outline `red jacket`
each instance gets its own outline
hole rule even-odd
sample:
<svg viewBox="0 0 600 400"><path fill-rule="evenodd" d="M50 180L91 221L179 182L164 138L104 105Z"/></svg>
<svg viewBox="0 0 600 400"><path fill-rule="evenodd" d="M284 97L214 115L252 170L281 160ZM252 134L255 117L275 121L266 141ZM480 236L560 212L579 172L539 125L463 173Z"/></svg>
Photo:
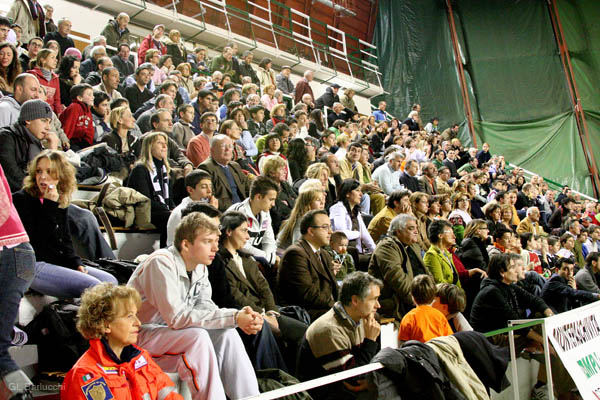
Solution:
<svg viewBox="0 0 600 400"><path fill-rule="evenodd" d="M69 139L82 140L91 145L93 144L95 130L94 127L93 120L90 108L85 104L78 100L74 100L59 117L63 130Z"/></svg>
<svg viewBox="0 0 600 400"><path fill-rule="evenodd" d="M125 347L121 356L122 358L126 352L129 357L128 361L118 364L109 355L102 341L94 338L90 343L90 349L86 351L68 373L61 387L60 398L66 400L81 400L101 398L112 398L120 400L160 399L169 400L183 400L183 397L176 393L174 384L153 360L148 352L133 345Z"/></svg>
<svg viewBox="0 0 600 400"><path fill-rule="evenodd" d="M61 104L60 85L59 76L52 72L50 81L45 79L41 70L38 66L35 69L27 71L37 77L39 82L42 86L46 87L47 95L47 102L54 111L56 115L60 115L63 111L65 107Z"/></svg>
<svg viewBox="0 0 600 400"><path fill-rule="evenodd" d="M167 46L163 43L161 41L158 49L155 45L155 42L151 34L147 35L142 41L138 50L138 62L140 65L145 62L145 55L148 49L155 49L159 50L161 56L167 54Z"/></svg>

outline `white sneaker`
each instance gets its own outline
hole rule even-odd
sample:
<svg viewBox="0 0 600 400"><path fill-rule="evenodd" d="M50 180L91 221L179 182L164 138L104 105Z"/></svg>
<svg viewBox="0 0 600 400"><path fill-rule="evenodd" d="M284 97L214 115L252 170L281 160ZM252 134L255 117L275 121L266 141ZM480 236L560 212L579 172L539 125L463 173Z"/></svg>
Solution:
<svg viewBox="0 0 600 400"><path fill-rule="evenodd" d="M27 333L15 326L13 326L13 336L11 342L12 346L22 346L27 343L28 339Z"/></svg>
<svg viewBox="0 0 600 400"><path fill-rule="evenodd" d="M534 387L531 392L531 400L545 400L549 399L548 394L548 389L547 385L543 385L543 386L536 388Z"/></svg>

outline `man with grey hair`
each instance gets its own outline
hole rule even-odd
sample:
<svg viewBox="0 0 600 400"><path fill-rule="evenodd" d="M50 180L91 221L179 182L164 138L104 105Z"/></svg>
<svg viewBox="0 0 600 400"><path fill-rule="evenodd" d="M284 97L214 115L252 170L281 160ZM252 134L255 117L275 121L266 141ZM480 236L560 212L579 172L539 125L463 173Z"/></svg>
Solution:
<svg viewBox="0 0 600 400"><path fill-rule="evenodd" d="M315 106L314 103L312 95L308 93L305 93L302 97L301 102L307 106L309 112L313 110Z"/></svg>
<svg viewBox="0 0 600 400"><path fill-rule="evenodd" d="M305 381L368 364L378 350L377 339L380 333L380 326L374 316L380 307L378 299L383 287L383 282L364 272L355 272L348 275L344 280L341 287L339 301L334 304L332 308L310 325L301 346L298 361L301 366L298 370L300 380ZM353 399L358 398L360 392L367 389L353 379L348 381L341 381L314 389L309 394L314 398L336 398Z"/></svg>
<svg viewBox="0 0 600 400"><path fill-rule="evenodd" d="M106 48L107 44L106 36L102 35L98 35L93 38L92 43L85 47L82 53L82 58L83 60L87 59L91 57L91 51L94 47L99 46Z"/></svg>
<svg viewBox="0 0 600 400"><path fill-rule="evenodd" d="M88 76L90 72L98 70L98 61L102 58L107 56L106 50L104 46L97 45L92 48L90 52L90 58L87 59L80 64L80 74L84 79Z"/></svg>
<svg viewBox="0 0 600 400"><path fill-rule="evenodd" d="M347 119L347 115L344 111L344 106L339 102L335 102L332 107L327 116L328 127L332 127L333 126L335 121L340 120L346 121ZM317 103L315 107L319 108Z"/></svg>
<svg viewBox="0 0 600 400"><path fill-rule="evenodd" d="M64 54L67 49L75 46L73 40L68 36L71 32L72 24L68 18L64 17L58 21L58 30L54 32L47 33L44 37L44 48L50 40L54 40L58 42L60 50L60 55Z"/></svg>
<svg viewBox="0 0 600 400"><path fill-rule="evenodd" d="M106 39L106 45L117 48L119 44L124 43L129 44L130 36L130 32L127 27L130 20L128 13L120 12L114 20L109 20L107 24L104 28L101 33ZM116 53L113 49L112 54Z"/></svg>
<svg viewBox="0 0 600 400"><path fill-rule="evenodd" d="M258 94L251 94L247 96L246 100L246 104L247 108L253 107L254 106L258 106L260 102L260 98Z"/></svg>
<svg viewBox="0 0 600 400"><path fill-rule="evenodd" d="M290 79L291 71L291 67L286 65L287 66L282 66L280 73L276 77L277 88L287 95L292 95L294 92L294 85Z"/></svg>
<svg viewBox="0 0 600 400"><path fill-rule="evenodd" d="M219 202L219 210L224 212L233 204L240 202L244 199L249 196L250 181L237 162L232 161L233 153L233 141L226 135L220 134L213 136L210 140L210 157L200 164L198 168L205 170L210 174L213 188L213 196L217 198Z"/></svg>
<svg viewBox="0 0 600 400"><path fill-rule="evenodd" d="M389 196L395 191L400 189L404 189L404 186L399 181L401 173L400 166L405 157L402 151L395 151L385 156L386 163L374 171L371 178L376 181L385 194Z"/></svg>
<svg viewBox="0 0 600 400"><path fill-rule="evenodd" d="M521 221L517 227L517 232L519 235L523 233L531 233L535 235L547 235L542 227L539 223L540 219L540 212L538 207L529 207L526 212L526 217Z"/></svg>
<svg viewBox="0 0 600 400"><path fill-rule="evenodd" d="M368 271L372 275L385 283L381 296L381 309L379 313L385 317L390 317L400 321L407 312L414 307L411 296L411 284L414 276L421 274L431 274L426 268L421 256L421 251L417 243L419 238L416 218L408 214L400 214L391 221L387 237L379 241L372 255Z"/></svg>
<svg viewBox="0 0 600 400"><path fill-rule="evenodd" d="M314 96L310 83L314 78L314 72L311 70L306 70L303 75L303 78L298 81L295 87L294 95L295 103L300 102L305 94L310 94L312 100Z"/></svg>

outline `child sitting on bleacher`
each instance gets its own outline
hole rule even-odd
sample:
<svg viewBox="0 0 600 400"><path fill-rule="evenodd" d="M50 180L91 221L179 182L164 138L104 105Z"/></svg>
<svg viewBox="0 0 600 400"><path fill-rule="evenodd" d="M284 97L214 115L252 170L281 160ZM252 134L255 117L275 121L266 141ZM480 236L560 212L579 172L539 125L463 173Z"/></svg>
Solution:
<svg viewBox="0 0 600 400"><path fill-rule="evenodd" d="M65 133L70 140L72 149L76 151L86 147L91 146L94 142L94 136L95 130L91 110L94 100L94 93L92 87L87 84L77 84L71 88L71 96L72 102L59 117Z"/></svg>
<svg viewBox="0 0 600 400"><path fill-rule="evenodd" d="M416 307L407 313L402 319L399 330L399 341L417 340L424 343L434 338L442 336L452 335L453 332L443 313L431 306L436 296L436 287L433 278L429 275L420 274L415 277L411 285L411 294Z"/></svg>
<svg viewBox="0 0 600 400"><path fill-rule="evenodd" d="M465 331L472 331L473 329L466 318L462 313L465 309L467 300L465 291L455 285L448 283L437 283L436 288L437 292L432 307L440 311L445 316L454 332Z"/></svg>
<svg viewBox="0 0 600 400"><path fill-rule="evenodd" d="M339 262L342 266L335 276L337 281L340 282L349 274L355 271L355 268L353 259L347 252L348 245L349 241L345 233L341 231L337 231L332 233L330 240L330 246L325 246L324 248L331 256L333 260Z"/></svg>

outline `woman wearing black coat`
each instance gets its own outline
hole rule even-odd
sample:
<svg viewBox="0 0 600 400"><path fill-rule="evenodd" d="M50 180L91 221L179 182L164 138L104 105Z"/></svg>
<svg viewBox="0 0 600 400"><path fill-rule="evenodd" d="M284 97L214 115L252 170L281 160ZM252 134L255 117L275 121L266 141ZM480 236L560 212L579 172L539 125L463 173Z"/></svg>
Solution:
<svg viewBox="0 0 600 400"><path fill-rule="evenodd" d="M275 201L275 205L271 208L270 212L274 234L277 235L283 222L289 218L298 195L297 191L287 182L286 175L287 170L285 162L281 157L275 156L268 156L263 165L263 175L272 179L278 184L280 188Z"/></svg>
<svg viewBox="0 0 600 400"><path fill-rule="evenodd" d="M170 168L167 155L168 153L168 137L163 132L155 132L146 135L143 140L142 144L141 157L131 172L126 186L136 190L147 197L151 200L151 222L160 232L161 248L166 245L167 232L166 229L171 210L175 207L171 196L172 190L169 177Z"/></svg>
<svg viewBox="0 0 600 400"><path fill-rule="evenodd" d="M487 271L489 260L487 249L489 230L486 222L481 219L473 219L467 226L465 230L465 234L459 250L457 250L457 254L466 269L469 270L476 268ZM481 275L477 274L466 282L463 288L467 295L467 306L463 314L468 318L472 304L479 290L482 279Z"/></svg>

